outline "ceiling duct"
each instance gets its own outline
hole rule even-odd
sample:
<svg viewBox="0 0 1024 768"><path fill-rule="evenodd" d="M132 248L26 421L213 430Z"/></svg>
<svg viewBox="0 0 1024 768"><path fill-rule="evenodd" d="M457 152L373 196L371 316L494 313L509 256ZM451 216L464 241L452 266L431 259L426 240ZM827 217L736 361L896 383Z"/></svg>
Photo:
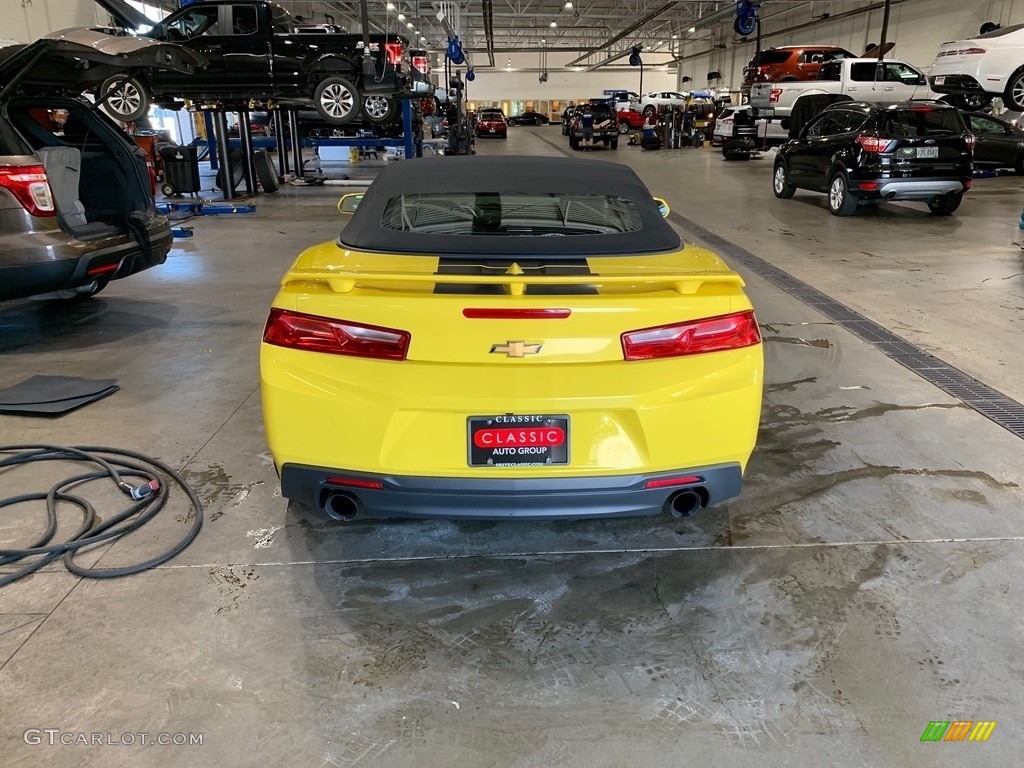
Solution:
<svg viewBox="0 0 1024 768"><path fill-rule="evenodd" d="M668 2L614 36L610 38L603 43L586 51L584 54L570 62L565 66L570 67L578 64L593 54L598 52L608 47L630 35L654 19L670 10L679 4L679 0L675 0L672 2Z"/></svg>
<svg viewBox="0 0 1024 768"><path fill-rule="evenodd" d="M490 66L494 67L494 46L493 11L492 0L482 0L483 19L485 35L486 49Z"/></svg>

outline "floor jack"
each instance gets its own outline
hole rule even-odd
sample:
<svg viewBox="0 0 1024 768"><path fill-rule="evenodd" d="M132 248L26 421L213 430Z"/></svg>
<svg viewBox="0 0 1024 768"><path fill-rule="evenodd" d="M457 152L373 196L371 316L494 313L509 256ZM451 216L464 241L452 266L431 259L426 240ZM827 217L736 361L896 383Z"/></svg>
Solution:
<svg viewBox="0 0 1024 768"><path fill-rule="evenodd" d="M255 204L246 204L216 200L209 200L199 199L184 201L168 201L155 203L157 211L170 217L174 216L177 221L185 220L194 216L205 216L243 214L253 214L257 211ZM193 229L189 227L179 227L172 227L172 234L174 238L188 238L193 236Z"/></svg>

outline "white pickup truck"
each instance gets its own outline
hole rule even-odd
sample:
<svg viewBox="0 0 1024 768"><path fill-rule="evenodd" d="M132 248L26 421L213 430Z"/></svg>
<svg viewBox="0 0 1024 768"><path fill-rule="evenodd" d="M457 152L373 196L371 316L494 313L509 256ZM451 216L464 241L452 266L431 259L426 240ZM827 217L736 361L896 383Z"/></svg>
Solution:
<svg viewBox="0 0 1024 768"><path fill-rule="evenodd" d="M942 96L929 89L925 73L902 61L893 59L864 59L848 58L822 63L817 80L773 83L766 82L754 83L751 89L750 102L753 107L761 109L770 108L775 111L771 115L776 118L788 118L799 98L812 95L845 96L858 101L901 101L911 99L937 99Z"/></svg>

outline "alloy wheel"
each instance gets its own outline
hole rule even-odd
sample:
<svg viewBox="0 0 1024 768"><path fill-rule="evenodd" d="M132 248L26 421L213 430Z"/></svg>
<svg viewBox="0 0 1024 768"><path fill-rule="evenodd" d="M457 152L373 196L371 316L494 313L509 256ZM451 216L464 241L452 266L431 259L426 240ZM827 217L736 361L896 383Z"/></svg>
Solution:
<svg viewBox="0 0 1024 768"><path fill-rule="evenodd" d="M325 112L331 116L338 119L345 117L354 109L355 103L351 91L339 84L332 84L325 88L321 95L320 102Z"/></svg>
<svg viewBox="0 0 1024 768"><path fill-rule="evenodd" d="M132 82L128 81L114 89L107 102L111 110L121 115L128 115L137 111L140 107L142 103L142 96L138 88Z"/></svg>

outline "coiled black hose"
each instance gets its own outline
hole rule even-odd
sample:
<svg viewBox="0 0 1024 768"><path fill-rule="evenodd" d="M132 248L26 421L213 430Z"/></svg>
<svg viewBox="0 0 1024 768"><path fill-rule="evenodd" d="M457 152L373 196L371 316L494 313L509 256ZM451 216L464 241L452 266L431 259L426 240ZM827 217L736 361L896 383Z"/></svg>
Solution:
<svg viewBox="0 0 1024 768"><path fill-rule="evenodd" d="M19 549L0 549L0 567L28 559L33 560L11 574L0 574L0 588L61 558L70 572L85 578L112 578L138 573L170 560L184 550L198 536L203 520L202 502L197 494L177 472L158 460L135 451L99 446L10 445L0 447L0 470L39 461L66 461L91 463L101 468L65 479L46 491L0 499L0 509L24 502L45 500L48 520L45 532L28 547ZM84 568L73 560L79 550L135 531L157 515L166 505L169 495L169 485L163 478L168 478L186 491L194 510L194 520L185 535L170 549L141 563L114 568ZM98 523L96 513L89 501L69 492L80 485L107 477L134 501L127 509ZM77 531L64 543L50 543L57 529L57 502L64 502L78 507L83 512L83 521ZM135 486L125 481L125 477L141 479L142 483Z"/></svg>

